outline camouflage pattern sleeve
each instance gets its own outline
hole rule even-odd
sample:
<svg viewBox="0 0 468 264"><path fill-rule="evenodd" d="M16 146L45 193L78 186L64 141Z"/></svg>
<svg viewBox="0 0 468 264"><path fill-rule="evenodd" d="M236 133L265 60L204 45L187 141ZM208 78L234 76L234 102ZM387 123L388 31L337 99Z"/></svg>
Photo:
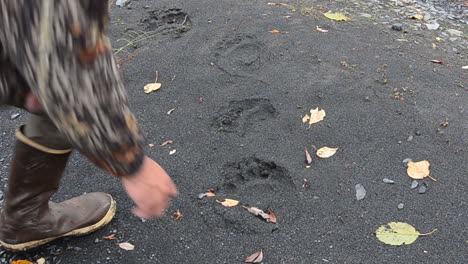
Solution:
<svg viewBox="0 0 468 264"><path fill-rule="evenodd" d="M59 130L67 136L73 146L93 161L116 176L130 175L137 171L143 162L142 137L128 104L126 92L116 65L109 40L105 34L108 23L108 0L0 0L0 47L24 79L30 89L37 97L45 112ZM11 96L15 92L1 91L10 97L19 98L24 96Z"/></svg>

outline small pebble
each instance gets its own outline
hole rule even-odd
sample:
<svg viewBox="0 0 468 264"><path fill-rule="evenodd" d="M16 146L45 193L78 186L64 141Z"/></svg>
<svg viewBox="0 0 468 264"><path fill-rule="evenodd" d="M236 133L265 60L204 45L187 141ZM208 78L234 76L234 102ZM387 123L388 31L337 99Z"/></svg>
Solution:
<svg viewBox="0 0 468 264"><path fill-rule="evenodd" d="M19 117L21 115L19 113L15 113L10 116L11 120L13 120Z"/></svg>
<svg viewBox="0 0 468 264"><path fill-rule="evenodd" d="M411 135L410 135L407 140L409 142L411 142L413 140L413 136Z"/></svg>
<svg viewBox="0 0 468 264"><path fill-rule="evenodd" d="M384 177L383 182L389 184L394 184L395 182L393 180L386 178L385 179Z"/></svg>
<svg viewBox="0 0 468 264"><path fill-rule="evenodd" d="M99 243L100 241L97 237L94 242L95 243Z"/></svg>
<svg viewBox="0 0 468 264"><path fill-rule="evenodd" d="M417 188L419 184L418 181L414 180L411 185L411 189L413 189Z"/></svg>
<svg viewBox="0 0 468 264"><path fill-rule="evenodd" d="M391 28L394 30L398 31L402 31L402 24L398 23L394 23L396 24L393 24Z"/></svg>
<svg viewBox="0 0 468 264"><path fill-rule="evenodd" d="M425 193L427 189L426 186L422 185L421 185L418 191L419 194L424 194Z"/></svg>
<svg viewBox="0 0 468 264"><path fill-rule="evenodd" d="M407 158L402 161L402 162L406 164L407 163L412 161L412 159L411 158Z"/></svg>
<svg viewBox="0 0 468 264"><path fill-rule="evenodd" d="M400 210L404 208L404 204L403 203L399 203L401 204L398 204L398 209L400 209Z"/></svg>
<svg viewBox="0 0 468 264"><path fill-rule="evenodd" d="M421 136L421 132L420 131L416 131L415 133L417 136Z"/></svg>
<svg viewBox="0 0 468 264"><path fill-rule="evenodd" d="M358 200L362 200L366 195L366 191L363 185L361 184L357 184L356 186L355 184L356 194L356 199Z"/></svg>

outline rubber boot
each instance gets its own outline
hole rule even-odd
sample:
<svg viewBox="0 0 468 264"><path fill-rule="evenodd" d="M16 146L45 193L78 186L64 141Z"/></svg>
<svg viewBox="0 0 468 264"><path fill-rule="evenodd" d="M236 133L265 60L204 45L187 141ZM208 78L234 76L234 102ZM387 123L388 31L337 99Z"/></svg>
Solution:
<svg viewBox="0 0 468 264"><path fill-rule="evenodd" d="M24 135L21 128L16 132L17 140L14 158L5 195L4 205L0 213L0 243L5 249L13 251L23 251L33 248L62 237L84 235L99 229L111 221L115 214L116 204L110 195L103 193L90 193L59 203L49 202L50 198L57 190L69 156L72 150L56 150L45 147L31 140Z"/></svg>

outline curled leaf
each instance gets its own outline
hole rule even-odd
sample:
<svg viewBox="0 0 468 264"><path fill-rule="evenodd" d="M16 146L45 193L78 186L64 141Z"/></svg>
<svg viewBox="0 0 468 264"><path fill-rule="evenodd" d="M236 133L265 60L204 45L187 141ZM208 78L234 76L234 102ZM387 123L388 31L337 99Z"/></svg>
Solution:
<svg viewBox="0 0 468 264"><path fill-rule="evenodd" d="M333 20L338 21L347 21L350 19L342 13L334 13L331 11L327 11L329 12L322 14L326 17Z"/></svg>
<svg viewBox="0 0 468 264"><path fill-rule="evenodd" d="M308 121L309 121L310 117L307 113L302 119L302 122L305 123Z"/></svg>
<svg viewBox="0 0 468 264"><path fill-rule="evenodd" d="M158 90L162 87L162 84L160 83L150 83L146 85L145 84L144 91L144 92L148 94Z"/></svg>
<svg viewBox="0 0 468 264"><path fill-rule="evenodd" d="M230 199L226 199L224 200L226 201L222 202L218 200L215 201L221 204L226 207L233 207L238 205L239 203L239 201L237 200Z"/></svg>
<svg viewBox="0 0 468 264"><path fill-rule="evenodd" d="M181 210L177 210L173 215L173 217L175 220L179 220L180 219L184 216L183 215L180 211Z"/></svg>
<svg viewBox="0 0 468 264"><path fill-rule="evenodd" d="M277 218L275 214L271 211L269 211L269 222L274 223L272 224L277 224Z"/></svg>
<svg viewBox="0 0 468 264"><path fill-rule="evenodd" d="M306 147L305 149L305 153L307 164L311 164L312 162L312 157L308 151Z"/></svg>
<svg viewBox="0 0 468 264"><path fill-rule="evenodd" d="M120 248L121 248L128 251L133 250L134 250L135 246L127 242L123 242L125 243L120 243L118 244Z"/></svg>
<svg viewBox="0 0 468 264"><path fill-rule="evenodd" d="M172 114L175 110L175 108L170 109L167 113L167 115L168 115Z"/></svg>
<svg viewBox="0 0 468 264"><path fill-rule="evenodd" d="M214 193L210 191L208 191L205 193L207 197L215 197L218 196Z"/></svg>
<svg viewBox="0 0 468 264"><path fill-rule="evenodd" d="M161 147L171 144L173 144L173 141L172 140L168 140L164 142L160 145Z"/></svg>
<svg viewBox="0 0 468 264"><path fill-rule="evenodd" d="M11 264L35 264L27 260L17 260L10 263Z"/></svg>
<svg viewBox="0 0 468 264"><path fill-rule="evenodd" d="M103 237L103 239L108 240L115 240L116 239L115 234L111 234L111 235Z"/></svg>
<svg viewBox="0 0 468 264"><path fill-rule="evenodd" d="M280 31L276 30L270 30L272 31L267 31L274 34L277 34L282 33Z"/></svg>
<svg viewBox="0 0 468 264"><path fill-rule="evenodd" d="M410 161L407 165L408 166L407 171L407 173L411 178L416 179L422 179L429 176L430 174L430 163L426 160L422 160L424 161L414 162Z"/></svg>
<svg viewBox="0 0 468 264"><path fill-rule="evenodd" d="M328 158L334 155L339 148L334 148L324 147L319 149L318 149L316 153L318 157L323 158Z"/></svg>
<svg viewBox="0 0 468 264"><path fill-rule="evenodd" d="M317 25L316 28L316 30L323 33L327 33L329 30L322 29L321 27Z"/></svg>
<svg viewBox="0 0 468 264"><path fill-rule="evenodd" d="M245 263L261 263L263 259L263 249L260 249L260 250L251 255L244 260Z"/></svg>
<svg viewBox="0 0 468 264"><path fill-rule="evenodd" d="M402 222L391 222L386 225L382 225L376 230L375 234L378 239L383 242L390 245L397 245L397 246L405 244L407 245L412 243L417 240L418 236L424 236L429 235L438 230L436 229L429 233L425 234L420 234L414 227L409 224Z"/></svg>
<svg viewBox="0 0 468 264"><path fill-rule="evenodd" d="M263 218L264 220L269 221L269 214L266 213L262 210L256 207L247 207L243 206L243 208L247 209L248 212L256 216L259 216Z"/></svg>

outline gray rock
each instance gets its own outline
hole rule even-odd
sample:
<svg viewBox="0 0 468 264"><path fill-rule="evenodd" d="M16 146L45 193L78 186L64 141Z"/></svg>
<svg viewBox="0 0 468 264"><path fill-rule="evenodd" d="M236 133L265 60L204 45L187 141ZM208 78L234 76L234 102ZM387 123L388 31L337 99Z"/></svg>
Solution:
<svg viewBox="0 0 468 264"><path fill-rule="evenodd" d="M421 185L418 191L419 194L424 194L425 193L427 189L425 185Z"/></svg>
<svg viewBox="0 0 468 264"><path fill-rule="evenodd" d="M395 182L393 180L386 178L385 179L384 177L383 182L389 184L394 184Z"/></svg>
<svg viewBox="0 0 468 264"><path fill-rule="evenodd" d="M433 23L431 24L425 24L426 28L430 30L436 30L441 26L437 23Z"/></svg>
<svg viewBox="0 0 468 264"><path fill-rule="evenodd" d="M410 135L407 140L409 142L411 142L413 140L413 136L411 135Z"/></svg>
<svg viewBox="0 0 468 264"><path fill-rule="evenodd" d="M410 188L413 189L417 188L419 184L418 181L414 180L412 183Z"/></svg>
<svg viewBox="0 0 468 264"><path fill-rule="evenodd" d="M399 203L398 205L398 209L400 209L400 210L404 208L404 204L403 203Z"/></svg>
<svg viewBox="0 0 468 264"><path fill-rule="evenodd" d="M453 29L449 29L445 31L448 32L450 35L460 37L463 35L463 32L458 30Z"/></svg>
<svg viewBox="0 0 468 264"><path fill-rule="evenodd" d="M402 24L398 23L394 23L396 24L393 24L391 28L394 30L398 31L402 31L403 27L402 29Z"/></svg>
<svg viewBox="0 0 468 264"><path fill-rule="evenodd" d="M11 120L13 120L19 117L21 115L19 113L15 113L10 116Z"/></svg>
<svg viewBox="0 0 468 264"><path fill-rule="evenodd" d="M117 0L116 3L117 6L122 7L126 5L131 0Z"/></svg>
<svg viewBox="0 0 468 264"><path fill-rule="evenodd" d="M356 192L356 199L358 200L362 200L366 195L366 191L363 185L362 184L358 184L355 186Z"/></svg>

